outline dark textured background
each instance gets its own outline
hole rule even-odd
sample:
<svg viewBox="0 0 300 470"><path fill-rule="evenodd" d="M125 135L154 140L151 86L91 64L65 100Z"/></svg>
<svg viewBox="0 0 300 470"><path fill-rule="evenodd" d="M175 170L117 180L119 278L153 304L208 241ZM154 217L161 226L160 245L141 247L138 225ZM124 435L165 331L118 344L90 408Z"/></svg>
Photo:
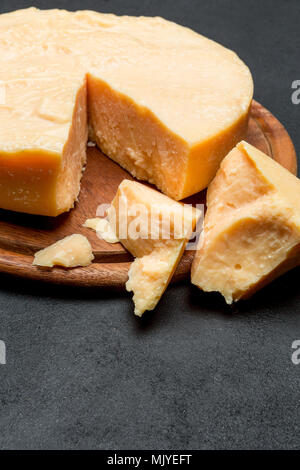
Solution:
<svg viewBox="0 0 300 470"><path fill-rule="evenodd" d="M299 392L300 388L300 367L291 363L291 343L300 337L300 298L298 281L300 270L296 269L267 287L252 299L231 309L216 295L203 294L188 283L169 287L154 315L150 314L141 321L133 317L130 295L47 286L0 276L0 338L7 344L7 366L0 366L0 448L61 448L135 449L300 448ZM233 0L177 1L173 0L49 1L34 2L38 7L85 8L131 15L160 15L188 26L237 51L253 71L255 83L255 98L272 111L287 127L300 153L299 107L291 103L291 82L300 78L300 2L296 0ZM32 1L1 0L0 7L3 12L31 5Z"/></svg>

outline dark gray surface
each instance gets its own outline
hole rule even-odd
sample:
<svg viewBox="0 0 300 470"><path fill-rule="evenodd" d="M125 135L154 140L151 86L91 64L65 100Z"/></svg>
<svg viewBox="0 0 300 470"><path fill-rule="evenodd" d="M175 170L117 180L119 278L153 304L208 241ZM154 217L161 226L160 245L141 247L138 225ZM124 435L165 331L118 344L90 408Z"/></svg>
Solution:
<svg viewBox="0 0 300 470"><path fill-rule="evenodd" d="M130 295L52 287L0 276L0 338L7 344L7 366L0 366L0 448L53 448L134 449L299 448L299 409L300 367L291 363L291 343L300 337L300 300L298 282L300 270L296 269L260 292L252 300L229 309L217 295L204 294L186 283L169 288L155 313L147 316L141 321L133 317ZM291 103L291 82L300 78L299 58L300 44L300 4L298 0L235 0L177 1L173 0L87 1L43 1L34 4L41 7L90 8L122 14L160 15L188 26L236 50L251 68L255 82L255 97L275 114L286 126L300 152L299 118L300 107ZM31 1L1 0L1 10L6 11L31 5Z"/></svg>

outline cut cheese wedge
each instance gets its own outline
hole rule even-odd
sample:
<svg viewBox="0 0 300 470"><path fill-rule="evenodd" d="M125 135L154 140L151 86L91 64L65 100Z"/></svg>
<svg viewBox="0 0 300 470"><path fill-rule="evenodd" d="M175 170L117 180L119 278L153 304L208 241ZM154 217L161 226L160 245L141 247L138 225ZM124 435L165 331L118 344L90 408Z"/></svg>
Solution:
<svg viewBox="0 0 300 470"><path fill-rule="evenodd" d="M245 142L241 142L224 159L215 178L209 187L207 195L207 211L204 222L204 229L192 267L192 283L206 291L219 291L229 304L242 298L248 297L267 283L300 263L300 180L265 154Z"/></svg>
<svg viewBox="0 0 300 470"><path fill-rule="evenodd" d="M137 178L150 181L172 198L179 200L206 187L215 174L222 159L235 144L244 137L253 91L251 74L243 62L232 51L186 28L160 18L124 17L87 11L71 12L56 10L41 11L32 8L0 15L1 36L0 41L0 208L51 216L55 216L72 208L79 192L81 175L86 159L87 128L89 123L90 137L102 151L129 171Z"/></svg>
<svg viewBox="0 0 300 470"><path fill-rule="evenodd" d="M201 212L192 207L178 203L154 190L137 182L124 180L120 185L108 213L108 219L114 231L125 248L136 258L129 269L129 279L126 285L127 290L134 293L133 300L135 304L135 314L140 317L147 310L153 310L167 287L184 251L188 240L191 236Z"/></svg>
<svg viewBox="0 0 300 470"><path fill-rule="evenodd" d="M36 253L34 257L33 265L44 267L62 266L69 268L80 266L89 266L94 258L91 245L86 237L80 234L74 234L65 238Z"/></svg>

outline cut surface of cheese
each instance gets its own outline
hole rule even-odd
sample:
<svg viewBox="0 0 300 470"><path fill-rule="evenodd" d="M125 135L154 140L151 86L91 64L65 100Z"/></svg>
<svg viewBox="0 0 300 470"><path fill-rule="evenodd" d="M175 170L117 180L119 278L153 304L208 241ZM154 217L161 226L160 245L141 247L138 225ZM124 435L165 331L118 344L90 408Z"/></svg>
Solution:
<svg viewBox="0 0 300 470"><path fill-rule="evenodd" d="M181 256L201 214L199 210L179 203L142 184L124 179L120 186L108 212L108 218L113 230L117 235L120 241L131 254L136 258L129 269L129 279L126 285L127 290L134 293L133 300L135 304L135 314L140 317L147 310L153 310L164 292L180 260Z"/></svg>
<svg viewBox="0 0 300 470"><path fill-rule="evenodd" d="M87 11L39 10L32 8L0 15L0 81L1 91L0 114L0 207L23 212L54 216L71 209L78 194L82 169L85 163L89 120L90 138L95 141L102 151L138 178L150 181L165 193L178 200L205 188L213 177L223 157L245 134L253 89L251 74L243 62L230 50L186 28L160 18L124 17Z"/></svg>
<svg viewBox="0 0 300 470"><path fill-rule="evenodd" d="M246 298L272 280L288 270L300 264L300 180L262 152L245 142L241 142L225 157L216 176L208 188L207 197L207 211L204 221L204 228L192 267L192 283L205 291L219 291L229 304L242 298Z"/></svg>
<svg viewBox="0 0 300 470"><path fill-rule="evenodd" d="M36 253L34 257L33 265L44 267L62 266L69 268L80 266L89 266L94 258L90 243L86 237L80 234L74 234L64 238L64 239L58 241L52 245Z"/></svg>

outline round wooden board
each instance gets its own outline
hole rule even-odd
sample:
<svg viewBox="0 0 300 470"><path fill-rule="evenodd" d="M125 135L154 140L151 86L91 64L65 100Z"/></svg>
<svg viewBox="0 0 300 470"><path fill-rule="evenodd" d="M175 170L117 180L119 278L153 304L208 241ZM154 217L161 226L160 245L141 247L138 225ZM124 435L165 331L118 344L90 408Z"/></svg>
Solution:
<svg viewBox="0 0 300 470"><path fill-rule="evenodd" d="M49 218L16 213L0 210L0 272L8 273L27 278L62 284L122 288L127 280L127 275L132 257L120 244L111 245L100 239L92 230L82 227L85 220L96 216L97 207L101 204L111 202L121 181L125 178L133 179L127 172L101 153L98 149L89 147L87 167L82 180L82 187L78 203L73 210L56 218ZM297 174L297 160L293 144L286 130L274 116L260 104L253 100L248 131L246 140L269 155L293 173ZM55 268L48 270L32 266L33 253L72 233L80 233L86 235L92 244L95 259L93 264L88 267L71 269ZM176 281L188 277L194 252L186 250L172 280ZM188 198L188 202L198 203L205 202L205 191Z"/></svg>

